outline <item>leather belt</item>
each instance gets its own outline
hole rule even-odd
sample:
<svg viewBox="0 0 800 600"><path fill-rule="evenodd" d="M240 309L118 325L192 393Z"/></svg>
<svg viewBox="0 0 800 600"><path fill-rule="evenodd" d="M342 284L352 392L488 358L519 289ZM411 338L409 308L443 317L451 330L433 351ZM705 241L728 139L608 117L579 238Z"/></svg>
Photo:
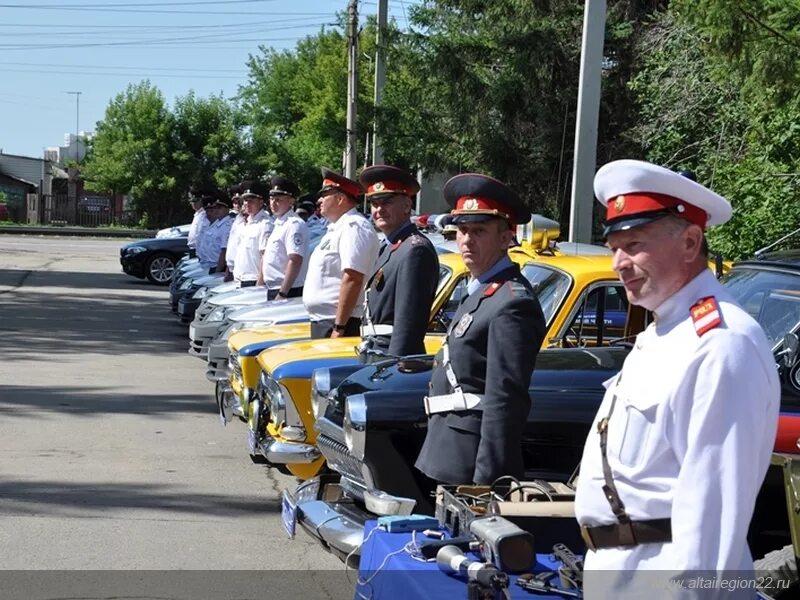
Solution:
<svg viewBox="0 0 800 600"><path fill-rule="evenodd" d="M630 521L624 524L621 523L594 527L581 526L581 535L589 550L596 550L605 548L626 547L652 543L667 543L672 541L671 528L671 520L667 518L642 521Z"/></svg>
<svg viewBox="0 0 800 600"><path fill-rule="evenodd" d="M460 411L476 409L478 408L482 399L482 395L467 393L463 393L460 389L454 393L434 396L426 396L424 399L425 410L427 415L444 412Z"/></svg>
<svg viewBox="0 0 800 600"><path fill-rule="evenodd" d="M391 336L393 332L393 326L386 324L369 324L361 326L361 337L376 336Z"/></svg>

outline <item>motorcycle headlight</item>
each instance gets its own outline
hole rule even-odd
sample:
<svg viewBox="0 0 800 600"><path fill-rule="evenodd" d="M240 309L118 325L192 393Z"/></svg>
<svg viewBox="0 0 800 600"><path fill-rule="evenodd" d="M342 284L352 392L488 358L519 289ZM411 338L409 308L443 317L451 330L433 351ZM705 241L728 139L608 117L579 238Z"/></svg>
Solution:
<svg viewBox="0 0 800 600"><path fill-rule="evenodd" d="M205 287L202 287L195 292L191 298L200 300L204 298L208 295L209 288Z"/></svg>
<svg viewBox="0 0 800 600"><path fill-rule="evenodd" d="M206 319L206 321L211 322L220 322L224 320L226 313L226 307L222 306L219 306L210 313Z"/></svg>
<svg viewBox="0 0 800 600"><path fill-rule="evenodd" d="M126 253L130 255L133 255L141 253L146 251L146 248L141 246L131 246L126 249Z"/></svg>
<svg viewBox="0 0 800 600"><path fill-rule="evenodd" d="M355 394L347 398L343 423L344 436L346 445L351 454L358 460L363 460L365 455L367 415L367 407L364 394Z"/></svg>
<svg viewBox="0 0 800 600"><path fill-rule="evenodd" d="M311 390L311 400L313 413L316 419L321 418L325 412L327 407L327 397L330 392L331 385L330 370L326 368L321 369L317 369L312 373Z"/></svg>

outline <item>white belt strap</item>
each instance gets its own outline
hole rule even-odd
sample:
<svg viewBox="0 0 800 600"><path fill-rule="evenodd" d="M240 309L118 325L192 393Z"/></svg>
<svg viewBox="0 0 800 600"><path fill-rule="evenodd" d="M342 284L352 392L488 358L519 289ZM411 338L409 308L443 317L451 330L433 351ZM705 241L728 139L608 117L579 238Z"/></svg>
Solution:
<svg viewBox="0 0 800 600"><path fill-rule="evenodd" d="M433 396L426 396L424 400L426 415L445 412L470 410L478 408L482 399L481 395L469 393L465 394L459 389L455 393Z"/></svg>
<svg viewBox="0 0 800 600"><path fill-rule="evenodd" d="M366 325L362 325L360 331L362 337L371 336L391 336L393 332L393 326L386 324L372 324L371 322Z"/></svg>

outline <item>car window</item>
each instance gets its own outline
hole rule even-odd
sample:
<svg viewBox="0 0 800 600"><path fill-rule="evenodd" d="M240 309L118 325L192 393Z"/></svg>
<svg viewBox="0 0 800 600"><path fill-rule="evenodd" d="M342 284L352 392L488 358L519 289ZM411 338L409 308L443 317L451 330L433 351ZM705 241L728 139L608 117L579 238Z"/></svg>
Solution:
<svg viewBox="0 0 800 600"><path fill-rule="evenodd" d="M572 284L572 278L564 272L533 262L528 262L522 269L522 273L531 284L543 311L547 328L551 324L556 313L570 289Z"/></svg>
<svg viewBox="0 0 800 600"><path fill-rule="evenodd" d="M442 306L428 330L434 333L446 333L449 326L462 300L467 294L467 288L469 277L463 274L456 282L449 297ZM443 285L440 279L440 287Z"/></svg>
<svg viewBox="0 0 800 600"><path fill-rule="evenodd" d="M569 346L600 346L609 345L612 341L624 338L628 311L628 302L623 286L618 283L602 283L585 290L578 301L562 337Z"/></svg>
<svg viewBox="0 0 800 600"><path fill-rule="evenodd" d="M437 296L443 289L446 284L450 278L452 271L449 267L443 265L439 265L439 278L436 291Z"/></svg>

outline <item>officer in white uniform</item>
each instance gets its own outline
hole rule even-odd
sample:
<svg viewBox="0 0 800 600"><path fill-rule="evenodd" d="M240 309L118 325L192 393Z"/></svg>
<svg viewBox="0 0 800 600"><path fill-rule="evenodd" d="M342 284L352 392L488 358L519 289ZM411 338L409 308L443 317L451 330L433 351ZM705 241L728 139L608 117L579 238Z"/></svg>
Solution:
<svg viewBox="0 0 800 600"><path fill-rule="evenodd" d="M311 338L351 336L360 336L361 317L364 313L364 295L366 275L372 272L378 255L379 243L377 236L369 221L356 210L358 198L364 191L359 184L328 169L322 168L323 184L318 196L322 216L330 221L327 232L311 255L303 293L303 301L309 313L311 324Z"/></svg>
<svg viewBox="0 0 800 600"><path fill-rule="evenodd" d="M629 301L653 312L656 319L638 338L620 373L607 382L607 391L585 445L575 505L577 518L589 550L585 559L584 589L586 598L695 597L684 583L694 577L747 580L754 573L746 538L757 495L767 470L776 433L780 388L770 344L760 326L733 300L707 267L705 226L725 223L731 216L731 206L725 199L697 183L670 170L639 161L623 160L604 165L595 176L594 193L607 210L606 238L613 255L613 265L625 287ZM701 597L754 597L754 587L733 592L720 588L703 590Z"/></svg>
<svg viewBox="0 0 800 600"><path fill-rule="evenodd" d="M233 218L226 249L226 258L225 281L232 281L235 256L238 243L238 235L246 219L242 205L240 194L240 184L236 184L228 188L228 192L232 205L232 209L231 214Z"/></svg>
<svg viewBox="0 0 800 600"><path fill-rule="evenodd" d="M292 208L298 193L298 187L290 180L281 176L272 177L269 194L270 206L274 220L274 228L267 238L261 242L262 262L258 285L265 285L268 289L268 300L301 297L307 269L309 251L308 247L309 235L308 227L303 219L296 214Z"/></svg>
<svg viewBox="0 0 800 600"><path fill-rule="evenodd" d="M203 194L197 190L190 191L189 201L194 213L188 234L187 243L190 250L190 255L195 257L197 246L198 238L203 229L209 225L209 220L206 215L205 208L203 201Z"/></svg>
<svg viewBox="0 0 800 600"><path fill-rule="evenodd" d="M205 209L211 223L205 228L200 236L197 253L202 267L208 269L210 273L224 271L226 250L233 218L229 214L230 206L227 200L220 195L216 200Z"/></svg>
<svg viewBox="0 0 800 600"><path fill-rule="evenodd" d="M262 240L269 235L273 226L273 219L263 208L264 199L267 195L264 187L259 181L245 181L240 184L240 196L243 202L246 219L237 232L236 249L233 270L234 279L243 287L256 286L261 266L261 248Z"/></svg>

